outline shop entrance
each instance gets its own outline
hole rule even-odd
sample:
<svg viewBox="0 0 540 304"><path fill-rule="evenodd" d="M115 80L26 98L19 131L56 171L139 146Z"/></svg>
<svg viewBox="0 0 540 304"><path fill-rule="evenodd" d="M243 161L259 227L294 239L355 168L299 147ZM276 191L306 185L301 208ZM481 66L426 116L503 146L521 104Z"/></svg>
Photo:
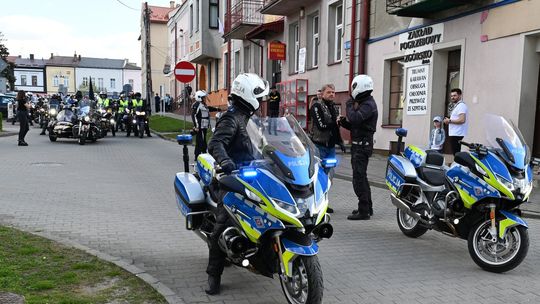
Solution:
<svg viewBox="0 0 540 304"><path fill-rule="evenodd" d="M538 68L539 71L537 96L536 99L536 109L535 124L535 128L533 142L533 156L536 157L540 157L540 64Z"/></svg>
<svg viewBox="0 0 540 304"><path fill-rule="evenodd" d="M450 101L450 91L454 88L459 88L460 74L460 66L461 50L457 49L448 52L448 57L447 74L445 96L445 117L450 117L452 111L455 105ZM448 154L452 154L451 147L447 138L444 144L443 149L443 153ZM448 126L444 124L444 127L447 137L448 138Z"/></svg>

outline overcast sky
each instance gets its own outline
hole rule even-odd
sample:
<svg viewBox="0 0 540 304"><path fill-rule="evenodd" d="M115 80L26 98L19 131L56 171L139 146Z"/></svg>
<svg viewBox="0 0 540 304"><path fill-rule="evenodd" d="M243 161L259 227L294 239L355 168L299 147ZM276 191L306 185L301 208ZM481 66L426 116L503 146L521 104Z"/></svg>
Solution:
<svg viewBox="0 0 540 304"><path fill-rule="evenodd" d="M141 61L140 42L137 40L140 34L140 16L141 0L9 0L2 3L2 8L0 12L0 30L4 35L4 43L8 48L10 55L21 55L27 59L31 53L37 58L49 58L52 52L56 55L71 56L75 53L90 57L122 59L126 58L140 66ZM169 0L150 0L148 5L169 6Z"/></svg>

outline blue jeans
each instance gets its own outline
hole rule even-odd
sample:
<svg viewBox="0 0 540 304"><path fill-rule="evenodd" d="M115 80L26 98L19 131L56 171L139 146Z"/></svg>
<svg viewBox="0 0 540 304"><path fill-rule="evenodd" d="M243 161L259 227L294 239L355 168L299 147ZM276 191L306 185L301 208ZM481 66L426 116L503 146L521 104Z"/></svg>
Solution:
<svg viewBox="0 0 540 304"><path fill-rule="evenodd" d="M318 145L315 146L318 148L320 154L320 158L322 159L329 158L334 158L336 157L336 153L335 148L329 148L324 146Z"/></svg>

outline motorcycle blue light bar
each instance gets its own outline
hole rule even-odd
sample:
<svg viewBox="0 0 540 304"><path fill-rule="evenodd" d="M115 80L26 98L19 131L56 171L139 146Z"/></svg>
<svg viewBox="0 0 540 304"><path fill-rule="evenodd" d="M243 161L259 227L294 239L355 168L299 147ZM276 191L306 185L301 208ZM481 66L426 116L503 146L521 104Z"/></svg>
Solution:
<svg viewBox="0 0 540 304"><path fill-rule="evenodd" d="M245 168L241 168L239 173L242 178L246 180L251 180L257 177L258 173L256 169L257 168L247 167L243 167Z"/></svg>
<svg viewBox="0 0 540 304"><path fill-rule="evenodd" d="M322 160L322 164L324 168L331 168L336 167L338 162L337 159L333 158L326 158Z"/></svg>
<svg viewBox="0 0 540 304"><path fill-rule="evenodd" d="M177 135L177 140L178 144L183 145L191 144L192 140L192 135L190 134L179 134L181 135Z"/></svg>

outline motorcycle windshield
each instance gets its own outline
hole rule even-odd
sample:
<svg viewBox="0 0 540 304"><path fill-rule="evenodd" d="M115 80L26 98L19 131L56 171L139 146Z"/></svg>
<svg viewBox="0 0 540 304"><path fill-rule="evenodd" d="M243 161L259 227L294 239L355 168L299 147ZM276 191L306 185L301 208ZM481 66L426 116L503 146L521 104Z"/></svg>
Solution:
<svg viewBox="0 0 540 304"><path fill-rule="evenodd" d="M508 122L504 117L492 114L486 114L484 120L485 137L487 142L487 145L495 149L504 160L517 169L524 170L529 162L530 155L529 148L526 144L524 138L519 130L512 122Z"/></svg>
<svg viewBox="0 0 540 304"><path fill-rule="evenodd" d="M71 122L74 114L73 113L71 110L69 110L65 109L67 110L63 110L58 113L57 118L58 121Z"/></svg>
<svg viewBox="0 0 540 304"><path fill-rule="evenodd" d="M271 159L277 167L281 174L277 174L292 183L298 185L309 185L314 172L313 168L314 164L313 156L318 156L317 150L311 141L297 121L293 116L289 116L276 118L252 116L247 126L247 131L250 137L255 155L253 155L254 159Z"/></svg>
<svg viewBox="0 0 540 304"><path fill-rule="evenodd" d="M90 111L90 106L88 105L82 105L79 109L78 113L76 113L80 116L84 116L89 115Z"/></svg>

